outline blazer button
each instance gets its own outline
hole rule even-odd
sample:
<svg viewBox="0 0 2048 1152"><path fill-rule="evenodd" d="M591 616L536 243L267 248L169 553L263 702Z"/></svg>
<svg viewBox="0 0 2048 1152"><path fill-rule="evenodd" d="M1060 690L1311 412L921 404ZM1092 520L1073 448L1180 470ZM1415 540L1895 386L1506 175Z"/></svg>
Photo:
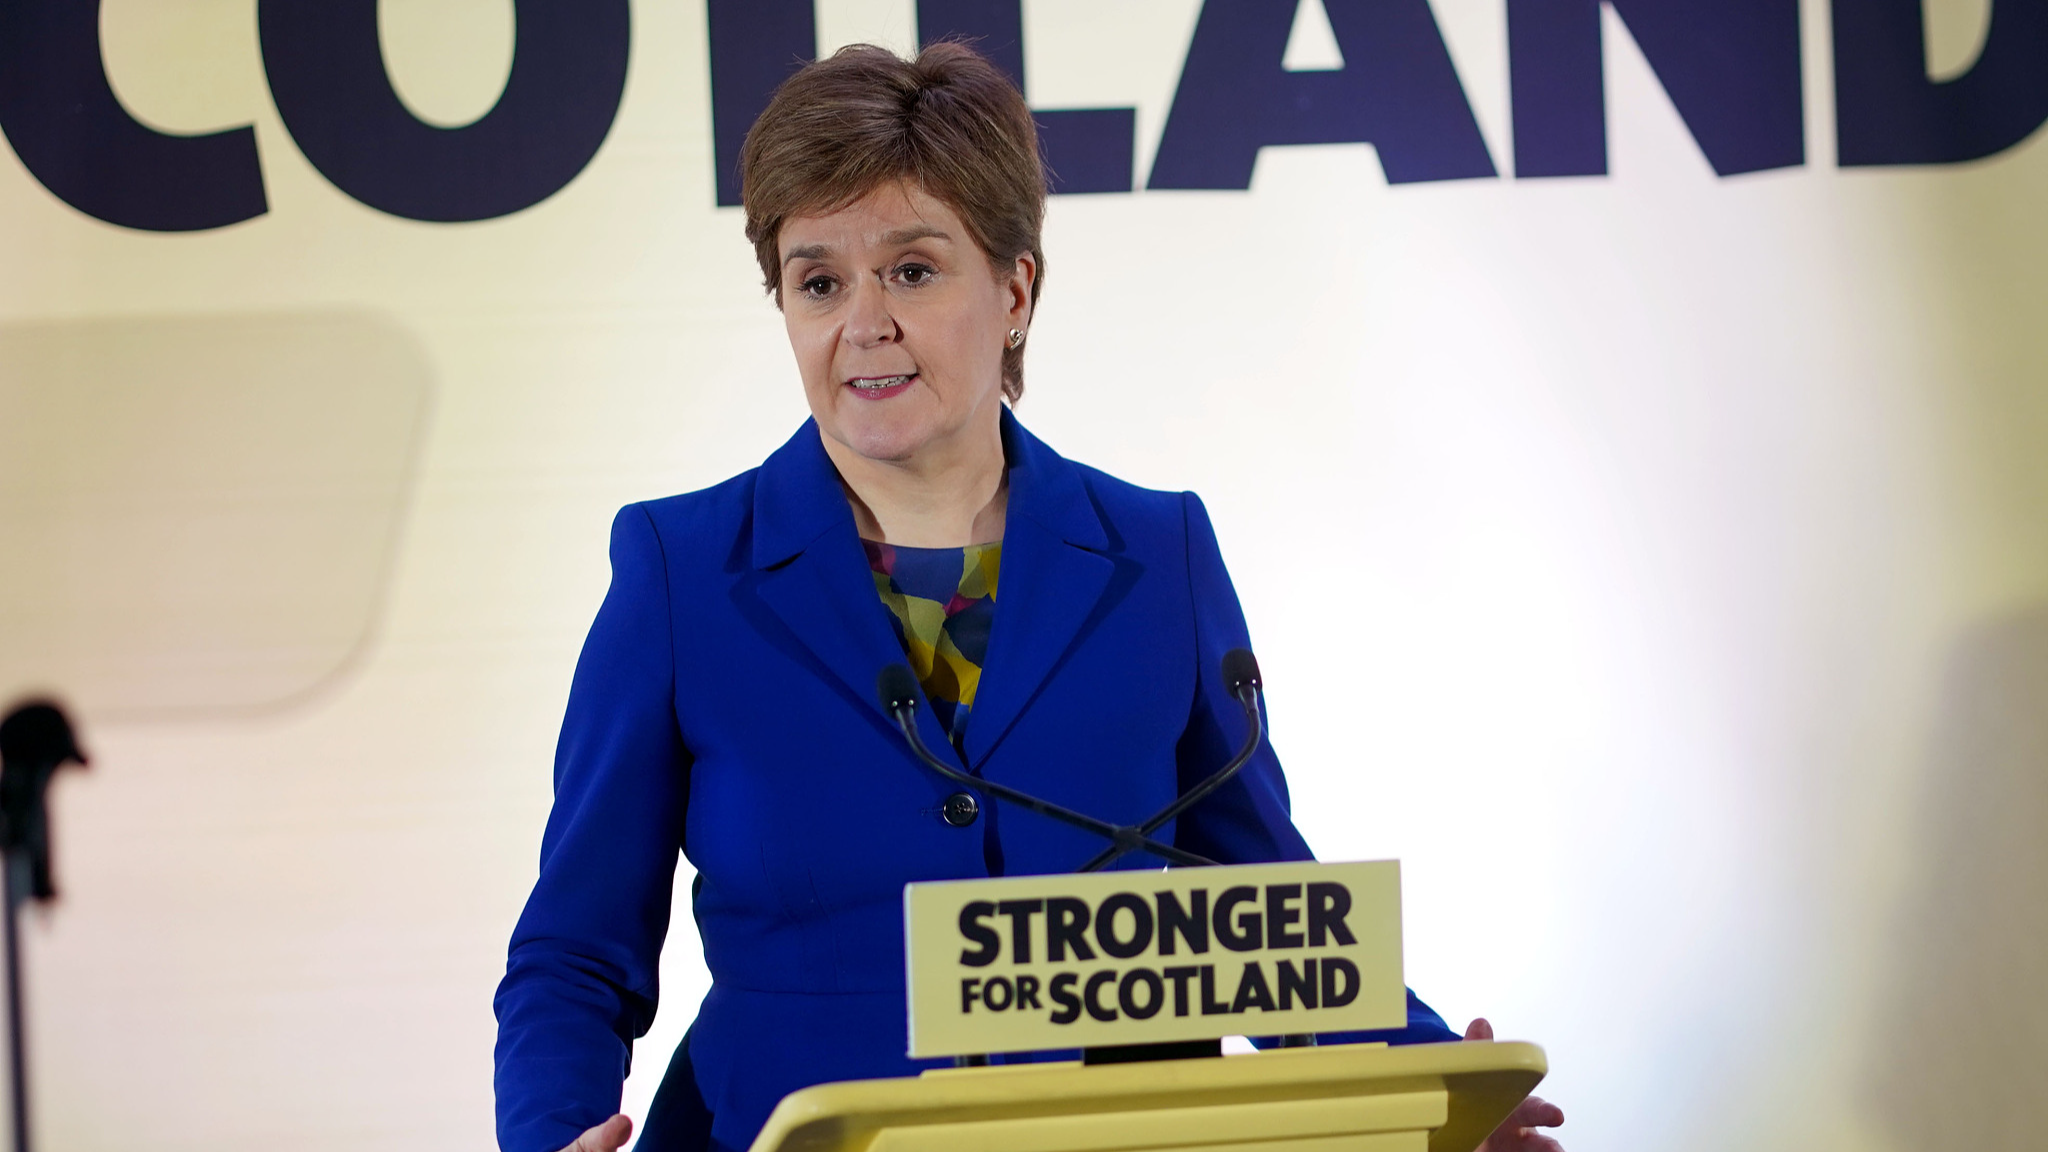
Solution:
<svg viewBox="0 0 2048 1152"><path fill-rule="evenodd" d="M966 827L972 824L978 816L979 806L977 800L972 794L963 791L949 796L943 804L942 815L946 822L953 827Z"/></svg>

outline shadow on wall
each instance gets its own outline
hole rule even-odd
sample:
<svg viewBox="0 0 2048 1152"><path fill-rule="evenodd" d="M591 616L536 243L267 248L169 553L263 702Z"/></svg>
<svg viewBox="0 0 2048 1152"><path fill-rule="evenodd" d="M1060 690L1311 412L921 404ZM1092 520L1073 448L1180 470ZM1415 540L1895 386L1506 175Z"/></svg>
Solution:
<svg viewBox="0 0 2048 1152"><path fill-rule="evenodd" d="M2048 1085L2048 605L1983 628L1960 647L1945 687L1918 841L1927 867L1894 932L1895 950L1877 1019L1885 1022L1875 1045L1869 1081L1873 1106L1899 1148L1908 1152L2033 1152L2041 1146L2043 1085Z"/></svg>
<svg viewBox="0 0 2048 1152"><path fill-rule="evenodd" d="M371 316L322 313L119 319L0 325L0 697L53 690L95 720L267 713L306 701L343 672L371 636L390 572L419 453L433 380L424 352L404 330Z"/></svg>

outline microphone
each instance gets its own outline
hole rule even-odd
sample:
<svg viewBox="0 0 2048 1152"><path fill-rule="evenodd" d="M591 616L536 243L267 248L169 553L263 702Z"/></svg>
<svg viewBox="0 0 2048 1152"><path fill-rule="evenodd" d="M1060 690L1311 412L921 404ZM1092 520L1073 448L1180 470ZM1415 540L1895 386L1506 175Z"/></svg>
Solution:
<svg viewBox="0 0 2048 1152"><path fill-rule="evenodd" d="M1256 659L1249 650L1242 648L1233 648L1222 657L1221 668L1224 681L1233 696L1238 696L1243 688L1248 686L1255 690L1263 687Z"/></svg>
<svg viewBox="0 0 2048 1152"><path fill-rule="evenodd" d="M899 663L885 666L878 677L877 689L885 710L893 719L901 709L915 711L919 698L918 684L909 666Z"/></svg>
<svg viewBox="0 0 2048 1152"><path fill-rule="evenodd" d="M87 764L87 758L78 748L67 718L54 703L36 700L14 709L0 724L0 851L25 853L30 877L26 892L10 892L11 902L26 896L40 901L56 896L51 871L45 792L54 773L66 763Z"/></svg>
<svg viewBox="0 0 2048 1152"><path fill-rule="evenodd" d="M895 721L916 757L948 780L1108 839L1111 845L1076 871L1098 871L1131 850L1144 850L1182 866L1213 866L1217 862L1152 839L1151 834L1219 789L1250 761L1263 738L1263 720L1258 704L1262 683L1257 663L1250 650L1235 648L1226 653L1220 665L1224 683L1246 713L1249 732L1235 755L1224 766L1140 825L1117 826L1070 810L997 783L973 777L933 755L916 730L915 717L919 696L916 678L906 664L886 665L877 676L877 692L885 711Z"/></svg>
<svg viewBox="0 0 2048 1152"><path fill-rule="evenodd" d="M1113 825L1041 799L999 783L974 777L941 760L930 751L917 731L915 717L919 699L914 674L904 664L891 664L882 669L877 680L877 693L886 712L894 719L914 754L929 767L951 782L1103 837L1117 846L1116 856L1134 849L1149 851L1174 863L1192 866L1213 865L1217 862L1152 839L1135 827Z"/></svg>
<svg viewBox="0 0 2048 1152"><path fill-rule="evenodd" d="M27 1152L30 1134L26 1047L17 919L19 906L27 900L50 901L56 894L51 870L49 825L44 796L55 772L67 763L87 764L64 714L53 702L33 701L14 709L0 724L0 857L0 875L5 875L4 944L12 1122L12 1146L15 1152Z"/></svg>

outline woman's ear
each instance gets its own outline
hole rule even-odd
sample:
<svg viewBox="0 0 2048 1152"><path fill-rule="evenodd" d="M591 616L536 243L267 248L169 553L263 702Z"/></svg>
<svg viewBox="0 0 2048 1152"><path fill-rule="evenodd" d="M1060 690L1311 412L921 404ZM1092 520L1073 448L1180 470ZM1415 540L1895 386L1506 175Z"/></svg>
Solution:
<svg viewBox="0 0 2048 1152"><path fill-rule="evenodd" d="M1009 316L1013 327L1028 330L1033 306L1032 300L1037 274L1037 260L1032 254L1026 253L1017 257L1013 264L1012 273L1006 286L1010 300Z"/></svg>

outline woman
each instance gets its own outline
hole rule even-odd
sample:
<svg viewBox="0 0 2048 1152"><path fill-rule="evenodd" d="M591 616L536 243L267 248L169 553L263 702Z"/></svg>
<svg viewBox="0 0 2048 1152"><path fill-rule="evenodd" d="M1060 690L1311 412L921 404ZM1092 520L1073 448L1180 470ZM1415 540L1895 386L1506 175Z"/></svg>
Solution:
<svg viewBox="0 0 2048 1152"><path fill-rule="evenodd" d="M1071 871L1101 847L1083 833L961 793L914 760L874 697L877 670L909 657L931 706L918 712L930 746L953 749L966 769L1111 821L1133 824L1226 760L1241 723L1217 673L1221 654L1249 641L1204 508L1192 494L1144 491L1060 458L1021 427L1004 404L1021 396L1023 346L1042 281L1044 184L1033 123L1019 93L969 48L940 43L910 62L863 45L805 68L785 84L750 133L741 159L748 232L785 323L813 418L759 468L705 491L626 507L612 528L613 581L579 662L563 728L539 879L515 933L498 999L498 1135L507 1152L618 1149L631 1127L615 1110L633 1041L649 1026L678 850L697 867L694 907L714 985L667 1071L640 1147L744 1149L783 1094L817 1082L916 1073L904 1050L900 892L906 881ZM1277 762L1266 748L1233 782L1159 835L1225 863L1307 858ZM1414 998L1402 1042L1457 1038ZM1140 853L1120 865L1157 867Z"/></svg>

